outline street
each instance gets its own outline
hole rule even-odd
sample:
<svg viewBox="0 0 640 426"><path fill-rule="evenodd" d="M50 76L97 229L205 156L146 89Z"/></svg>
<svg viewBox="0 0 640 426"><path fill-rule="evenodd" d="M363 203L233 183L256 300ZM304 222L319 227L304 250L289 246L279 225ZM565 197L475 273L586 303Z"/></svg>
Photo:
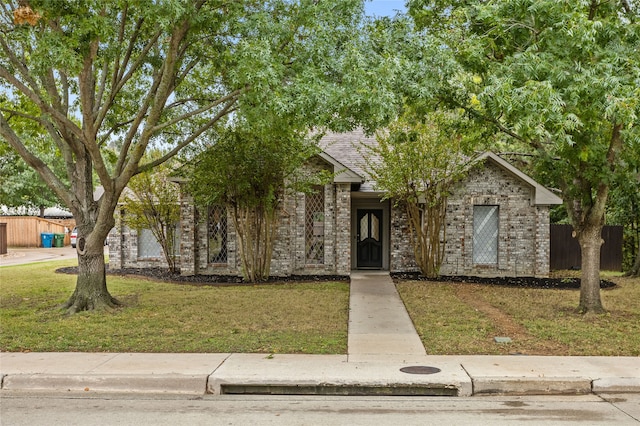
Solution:
<svg viewBox="0 0 640 426"><path fill-rule="evenodd" d="M593 425L640 425L640 394L565 396L480 397L460 398L434 397L353 397L295 396L200 396L73 393L69 394L1 391L1 425L201 425L367 425L422 425L437 424L476 425L480 424L507 425L523 424L548 425L588 424Z"/></svg>

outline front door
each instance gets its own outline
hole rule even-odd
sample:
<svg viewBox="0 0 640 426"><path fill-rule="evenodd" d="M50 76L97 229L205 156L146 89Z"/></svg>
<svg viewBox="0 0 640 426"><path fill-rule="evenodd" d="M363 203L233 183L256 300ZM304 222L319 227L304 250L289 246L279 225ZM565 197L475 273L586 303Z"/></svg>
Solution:
<svg viewBox="0 0 640 426"><path fill-rule="evenodd" d="M358 209L357 218L357 268L382 268L382 225L383 209Z"/></svg>

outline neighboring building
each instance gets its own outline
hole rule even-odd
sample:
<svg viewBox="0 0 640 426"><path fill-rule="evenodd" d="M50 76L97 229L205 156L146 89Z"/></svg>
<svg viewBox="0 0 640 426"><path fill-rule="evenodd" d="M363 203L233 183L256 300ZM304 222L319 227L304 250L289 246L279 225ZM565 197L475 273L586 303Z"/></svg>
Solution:
<svg viewBox="0 0 640 426"><path fill-rule="evenodd" d="M303 275L349 275L353 269L376 269L393 271L417 271L409 238L409 226L403 209L394 206L392 200L381 201L382 193L377 191L363 168L363 158L356 146L361 142L370 143L376 142L359 132L326 135L322 141L324 152L311 160L306 167L334 172L333 182L317 189L313 194L293 194L284 200L278 235L272 259L271 276ZM549 206L561 204L561 199L510 164L493 153L485 153L476 160L450 196L447 211L447 241L441 275L508 276L547 276L549 272ZM236 249L233 225L224 208L216 206L197 208L183 187L181 195L180 254L179 266L183 275L204 274L241 275L240 264ZM110 234L110 269L165 266L161 256L149 256L140 244L145 236L119 225L118 229Z"/></svg>

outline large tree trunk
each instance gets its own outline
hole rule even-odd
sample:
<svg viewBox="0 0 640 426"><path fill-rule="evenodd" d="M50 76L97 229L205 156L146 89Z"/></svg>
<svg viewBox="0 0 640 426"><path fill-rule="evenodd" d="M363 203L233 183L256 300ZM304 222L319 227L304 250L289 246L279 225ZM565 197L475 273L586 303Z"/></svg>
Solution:
<svg viewBox="0 0 640 426"><path fill-rule="evenodd" d="M78 228L76 247L78 258L78 273L75 291L63 307L71 314L87 310L107 310L119 305L119 301L112 297L107 289L106 276L106 268L104 254L104 242L115 223L113 213L115 209L117 197L107 187L99 202L94 200L90 158L88 156L82 161L78 161L80 170L85 174L84 184L77 187L78 198L82 203L81 208L71 208Z"/></svg>
<svg viewBox="0 0 640 426"><path fill-rule="evenodd" d="M601 302L600 289L600 255L602 242L601 235L603 224L586 224L577 235L581 250L581 267L582 271L581 278L579 311L583 313L592 313L596 314L606 312Z"/></svg>
<svg viewBox="0 0 640 426"><path fill-rule="evenodd" d="M101 310L110 309L120 304L116 299L112 297L107 289L106 280L106 269L104 255L104 247L101 245L93 244L84 248L84 237L80 237L77 247L78 251L78 273L75 291L63 307L71 314L86 310Z"/></svg>

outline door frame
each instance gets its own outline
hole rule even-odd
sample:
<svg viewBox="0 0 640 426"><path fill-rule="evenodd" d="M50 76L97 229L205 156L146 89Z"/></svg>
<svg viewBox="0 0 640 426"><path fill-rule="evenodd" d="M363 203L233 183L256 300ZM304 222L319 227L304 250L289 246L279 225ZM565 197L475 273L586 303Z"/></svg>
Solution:
<svg viewBox="0 0 640 426"><path fill-rule="evenodd" d="M389 270L390 246L390 204L389 200L382 201L378 198L356 198L352 197L351 204L351 266L352 270L357 270L357 255L358 243L357 239L358 221L358 210L382 210L381 230L382 232L382 265L381 270ZM370 268L362 268L365 269L372 269Z"/></svg>

